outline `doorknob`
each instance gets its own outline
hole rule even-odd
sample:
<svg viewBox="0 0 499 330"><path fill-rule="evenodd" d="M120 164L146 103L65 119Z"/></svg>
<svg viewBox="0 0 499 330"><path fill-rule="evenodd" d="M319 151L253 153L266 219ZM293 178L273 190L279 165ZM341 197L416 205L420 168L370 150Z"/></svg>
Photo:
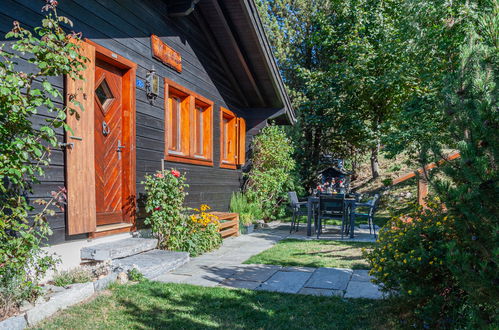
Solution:
<svg viewBox="0 0 499 330"><path fill-rule="evenodd" d="M117 151L118 153L118 157L119 161L121 158L121 154L122 150L121 149L125 148L125 145L121 145L121 141L119 139L118 141Z"/></svg>

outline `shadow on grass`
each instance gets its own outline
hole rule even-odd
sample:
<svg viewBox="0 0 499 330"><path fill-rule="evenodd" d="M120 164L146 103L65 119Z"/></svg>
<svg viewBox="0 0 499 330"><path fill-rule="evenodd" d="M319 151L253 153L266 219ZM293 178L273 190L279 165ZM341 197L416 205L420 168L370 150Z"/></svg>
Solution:
<svg viewBox="0 0 499 330"><path fill-rule="evenodd" d="M102 297L88 304L71 309L49 323L43 328L119 328L162 329L166 328L179 329L212 329L219 328L242 329L327 329L363 329L380 328L381 322L386 322L380 316L381 312L373 312L381 309L384 302L361 299L347 300L335 297L321 297L217 288L207 288L181 284L168 284L147 281L133 286L119 286L114 288L112 296ZM111 304L114 308L102 308Z"/></svg>

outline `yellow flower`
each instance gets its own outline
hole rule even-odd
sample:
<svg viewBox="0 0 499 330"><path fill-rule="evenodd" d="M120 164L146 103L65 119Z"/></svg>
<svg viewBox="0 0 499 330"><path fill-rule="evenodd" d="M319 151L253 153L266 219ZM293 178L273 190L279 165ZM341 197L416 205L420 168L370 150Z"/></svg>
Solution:
<svg viewBox="0 0 499 330"><path fill-rule="evenodd" d="M408 290L408 294L411 295L412 294L412 290Z"/></svg>
<svg viewBox="0 0 499 330"><path fill-rule="evenodd" d="M406 258L405 260L404 258L403 263L406 264L407 262Z"/></svg>
<svg viewBox="0 0 499 330"><path fill-rule="evenodd" d="M423 259L420 257L418 257L418 260L421 261Z"/></svg>
<svg viewBox="0 0 499 330"><path fill-rule="evenodd" d="M433 263L433 261L430 261L429 264L432 265Z"/></svg>

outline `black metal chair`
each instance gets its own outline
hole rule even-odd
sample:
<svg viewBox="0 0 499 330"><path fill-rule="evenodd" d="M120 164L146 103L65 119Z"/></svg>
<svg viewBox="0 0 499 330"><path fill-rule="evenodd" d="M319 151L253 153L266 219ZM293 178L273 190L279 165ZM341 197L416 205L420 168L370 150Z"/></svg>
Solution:
<svg viewBox="0 0 499 330"><path fill-rule="evenodd" d="M342 239L346 225L345 206L345 194L334 194L332 195L320 195L319 198L318 223L317 238L319 238L322 231L322 219L338 219L342 220L341 231Z"/></svg>
<svg viewBox="0 0 499 330"><path fill-rule="evenodd" d="M290 234L293 230L298 231L299 227L299 216L308 215L308 202L304 201L299 201L296 192L292 191L294 192L288 192L288 196L290 201L290 206L292 213L292 221L291 223Z"/></svg>
<svg viewBox="0 0 499 330"><path fill-rule="evenodd" d="M354 213L353 212L353 216L363 218L367 218L368 222L369 229L371 235L374 231L374 235L376 238L376 230L374 226L374 217L378 207L380 195L376 193L372 199L365 203L356 203L356 209ZM364 212L360 212L356 211L360 208L366 208L368 209Z"/></svg>

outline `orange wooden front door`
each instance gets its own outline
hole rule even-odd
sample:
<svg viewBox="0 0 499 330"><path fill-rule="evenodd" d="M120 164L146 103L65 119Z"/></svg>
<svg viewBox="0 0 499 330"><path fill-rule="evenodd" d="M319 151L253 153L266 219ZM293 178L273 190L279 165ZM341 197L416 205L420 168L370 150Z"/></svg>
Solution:
<svg viewBox="0 0 499 330"><path fill-rule="evenodd" d="M94 112L95 128L95 160L96 220L97 225L102 225L123 222L124 216L124 200L123 192L128 181L124 176L125 170L123 165L127 163L123 157L129 154L124 149L131 147L124 145L126 131L123 124L123 71L109 64L97 59L95 71L95 108Z"/></svg>

